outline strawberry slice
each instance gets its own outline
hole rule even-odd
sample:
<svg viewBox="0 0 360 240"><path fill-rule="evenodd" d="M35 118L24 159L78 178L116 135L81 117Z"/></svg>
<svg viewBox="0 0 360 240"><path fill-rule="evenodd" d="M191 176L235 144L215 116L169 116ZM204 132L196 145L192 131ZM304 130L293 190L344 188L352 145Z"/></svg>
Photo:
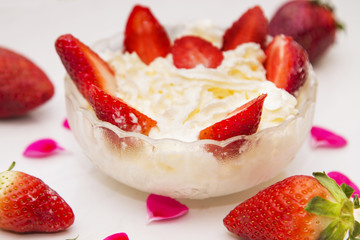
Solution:
<svg viewBox="0 0 360 240"><path fill-rule="evenodd" d="M67 72L83 96L88 99L87 94L88 96L89 87L94 84L109 93L113 93L116 88L114 73L110 66L91 49L69 33L61 36L57 39L55 44L56 50Z"/></svg>
<svg viewBox="0 0 360 240"><path fill-rule="evenodd" d="M124 50L131 53L135 51L141 60L146 64L150 64L155 58L160 57L165 57L171 50L171 46L169 38L165 30L152 13L149 8L138 5L136 5L133 9L128 18L125 30L124 43Z"/></svg>
<svg viewBox="0 0 360 240"><path fill-rule="evenodd" d="M103 91L98 87L96 85L92 85L89 90L89 102L92 106L98 118L102 120L110 123L116 126L125 131L138 132L147 136L152 127L156 126L157 122L155 121L128 105L120 99L112 96Z"/></svg>
<svg viewBox="0 0 360 240"><path fill-rule="evenodd" d="M223 55L220 49L214 46L209 42L199 37L193 36L183 36L175 41L173 46L172 51L173 60L175 67L180 68L190 69L195 67L200 64L201 64L205 67L211 68L215 68L219 66L223 59Z"/></svg>
<svg viewBox="0 0 360 240"><path fill-rule="evenodd" d="M260 123L263 105L265 99L268 94L262 94L254 99L248 102L237 109L233 112L229 114L229 117L210 126L200 131L199 139L205 139L224 140L235 136L242 135L250 135L256 132Z"/></svg>
<svg viewBox="0 0 360 240"><path fill-rule="evenodd" d="M238 45L249 42L254 42L260 44L264 49L267 33L268 21L264 15L263 11L259 6L255 6L246 12L235 22L233 24L230 28L225 31L223 38L223 43L222 50L224 51L231 50L235 49Z"/></svg>
<svg viewBox="0 0 360 240"><path fill-rule="evenodd" d="M275 83L277 87L284 89L290 93L293 94L304 84L307 77L308 71L307 64L309 60L306 51L296 42L290 37L283 35L277 35L272 41L265 50L265 53L267 58L264 64L265 66L267 79Z"/></svg>
<svg viewBox="0 0 360 240"><path fill-rule="evenodd" d="M156 125L156 121L139 112L135 109L129 106L119 98L114 97L114 90L116 89L115 76L110 66L88 47L71 35L67 34L61 36L57 39L55 44L57 52L68 73L81 93L89 102L92 106L98 118L101 120L109 122L117 126L124 131L130 131L139 132L147 135L152 127Z"/></svg>

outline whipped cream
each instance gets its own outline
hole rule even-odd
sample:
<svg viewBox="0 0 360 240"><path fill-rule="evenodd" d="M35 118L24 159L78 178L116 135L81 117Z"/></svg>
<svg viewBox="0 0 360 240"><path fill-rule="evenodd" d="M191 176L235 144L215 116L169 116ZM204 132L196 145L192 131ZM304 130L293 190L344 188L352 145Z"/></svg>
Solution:
<svg viewBox="0 0 360 240"><path fill-rule="evenodd" d="M192 69L177 69L173 64L171 54L164 58L158 58L148 65L144 64L135 53L111 52L105 52L103 57L107 60L115 71L118 89L117 96L136 109L157 121L157 127L152 129L149 136L156 139L167 138L172 138L188 142L196 141L201 130L225 118L229 113L263 93L267 93L259 129L260 130L278 125L287 119L294 117L298 111L296 107L297 101L295 97L284 90L278 88L271 82L266 79L266 73L262 63L265 59L265 54L258 44L252 43L239 45L235 50L223 52L224 59L221 65L215 69L206 68L200 65ZM174 39L184 35L193 35L200 36L217 46L221 45L223 31L208 21L203 21L191 25L179 27L172 29L171 35Z"/></svg>

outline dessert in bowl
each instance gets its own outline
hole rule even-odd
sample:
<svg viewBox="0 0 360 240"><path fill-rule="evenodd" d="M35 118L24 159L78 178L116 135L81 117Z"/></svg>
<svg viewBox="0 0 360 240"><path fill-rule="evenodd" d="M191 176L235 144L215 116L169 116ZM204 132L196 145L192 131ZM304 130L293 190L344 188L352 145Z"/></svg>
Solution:
<svg viewBox="0 0 360 240"><path fill-rule="evenodd" d="M219 50L223 42L223 30L207 22L201 22L193 25L168 28L164 31L171 33L171 39L165 45L171 50L150 60L141 57L143 53L129 50L132 46L128 42L132 35L127 31L136 11L150 11L146 8L137 6L130 15L124 40L123 34L119 34L99 42L90 49L71 35L61 36L56 43L57 50L70 76L65 77L66 103L69 124L77 140L86 154L102 171L120 182L142 191L178 198L205 198L225 195L241 191L268 180L281 172L293 159L306 138L311 128L315 104L317 82L311 65L305 60L296 72L306 71L301 77L301 82L296 88L291 90L277 86L277 81L269 81L268 76L273 67L268 61L277 45L282 46L290 40L284 36L275 37L269 45L276 46L264 51L265 45L249 41L239 44L234 49ZM213 60L191 66L192 61L203 61L196 58L188 58L188 52L184 53L185 48L190 45L192 55L201 55L201 59L210 52ZM200 51L198 45L205 49L205 53Z"/></svg>

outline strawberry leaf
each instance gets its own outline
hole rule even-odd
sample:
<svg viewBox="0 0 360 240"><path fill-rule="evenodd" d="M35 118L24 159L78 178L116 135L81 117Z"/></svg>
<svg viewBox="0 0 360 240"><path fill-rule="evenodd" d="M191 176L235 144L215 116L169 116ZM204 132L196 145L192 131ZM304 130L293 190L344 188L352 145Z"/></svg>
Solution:
<svg viewBox="0 0 360 240"><path fill-rule="evenodd" d="M344 183L342 184L340 185L342 186L340 186L342 190L345 194L347 197L348 198L350 198L354 192L354 189L348 185Z"/></svg>
<svg viewBox="0 0 360 240"><path fill-rule="evenodd" d="M350 235L350 239L355 239L353 240L358 239L360 238L354 238L360 234L360 223L357 221L354 222L352 233L351 231Z"/></svg>
<svg viewBox="0 0 360 240"><path fill-rule="evenodd" d="M307 212L317 214L315 215L322 216L333 217L335 218L339 216L342 207L339 203L335 203L323 198L316 196L310 200L305 209Z"/></svg>
<svg viewBox="0 0 360 240"><path fill-rule="evenodd" d="M336 182L336 181L329 177L324 173L319 172L315 172L314 174L313 172L314 177L325 187L326 187L337 201L340 202L345 198L347 198L345 194L340 187Z"/></svg>
<svg viewBox="0 0 360 240"><path fill-rule="evenodd" d="M338 185L340 185L344 183L348 185L352 188L354 189L354 191L353 195L358 194L360 194L360 190L356 184L348 177L340 172L336 171L332 171L327 173L328 176L336 181Z"/></svg>
<svg viewBox="0 0 360 240"><path fill-rule="evenodd" d="M354 195L354 200L353 201L354 205L354 209L359 209L360 208L359 199L358 195Z"/></svg>
<svg viewBox="0 0 360 240"><path fill-rule="evenodd" d="M325 240L340 240L344 239L346 233L346 229L344 227L341 223L341 221L337 219L338 220L335 220L327 226L323 232L320 235L318 239Z"/></svg>

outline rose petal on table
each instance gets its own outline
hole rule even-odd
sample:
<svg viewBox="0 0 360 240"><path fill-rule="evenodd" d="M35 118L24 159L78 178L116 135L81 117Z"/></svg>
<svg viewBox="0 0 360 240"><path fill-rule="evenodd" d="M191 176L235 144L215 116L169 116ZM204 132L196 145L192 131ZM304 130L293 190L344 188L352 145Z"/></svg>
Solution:
<svg viewBox="0 0 360 240"><path fill-rule="evenodd" d="M327 175L331 178L335 180L339 186L343 183L347 184L348 185L354 189L354 191L353 195L356 194L360 195L360 191L357 185L353 182L345 175L341 173L336 171L331 171L333 172L328 172Z"/></svg>
<svg viewBox="0 0 360 240"><path fill-rule="evenodd" d="M66 118L63 122L63 127L69 130L70 130L70 127L67 119Z"/></svg>
<svg viewBox="0 0 360 240"><path fill-rule="evenodd" d="M109 236L104 239L105 240L129 240L129 239L126 233L120 232L122 233L117 233Z"/></svg>
<svg viewBox="0 0 360 240"><path fill-rule="evenodd" d="M347 144L347 140L343 137L331 131L321 127L315 126L313 126L311 130L312 144L313 147L316 148L320 147L327 148L339 148L343 147Z"/></svg>
<svg viewBox="0 0 360 240"><path fill-rule="evenodd" d="M59 146L57 142L49 138L44 138L46 139L41 139L36 141L32 143L27 147L23 153L23 156L31 158L40 158L52 155L57 153L65 149L60 146Z"/></svg>
<svg viewBox="0 0 360 240"><path fill-rule="evenodd" d="M147 210L149 218L149 221L163 220L175 218L179 217L186 214L188 212L189 208L185 205L172 198L164 196L154 194L150 194L147 199Z"/></svg>

